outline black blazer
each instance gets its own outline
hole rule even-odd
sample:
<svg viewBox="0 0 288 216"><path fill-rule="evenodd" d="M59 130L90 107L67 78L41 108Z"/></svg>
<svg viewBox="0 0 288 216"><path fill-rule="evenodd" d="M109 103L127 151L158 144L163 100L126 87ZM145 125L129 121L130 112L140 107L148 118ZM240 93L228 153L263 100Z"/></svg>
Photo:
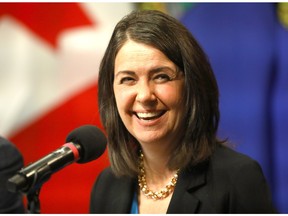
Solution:
<svg viewBox="0 0 288 216"><path fill-rule="evenodd" d="M182 170L179 174L178 180L168 208L167 213L276 213L272 203L269 190L261 168L258 163L247 156L236 152L226 147L219 147L214 153L211 159L190 169ZM90 204L90 213L130 213L133 196L137 187L137 179L125 177L117 178L113 175L110 168L106 168L99 176L92 189Z"/></svg>

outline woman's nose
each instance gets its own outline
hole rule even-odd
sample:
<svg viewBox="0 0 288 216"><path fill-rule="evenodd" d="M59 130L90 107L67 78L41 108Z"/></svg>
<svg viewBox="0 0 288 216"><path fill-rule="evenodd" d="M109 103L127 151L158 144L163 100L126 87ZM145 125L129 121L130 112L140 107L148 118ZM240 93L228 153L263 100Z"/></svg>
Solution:
<svg viewBox="0 0 288 216"><path fill-rule="evenodd" d="M155 103L157 100L154 89L153 85L148 82L142 82L144 83L139 83L136 88L137 93L136 100L136 101L145 105L146 104L151 104Z"/></svg>

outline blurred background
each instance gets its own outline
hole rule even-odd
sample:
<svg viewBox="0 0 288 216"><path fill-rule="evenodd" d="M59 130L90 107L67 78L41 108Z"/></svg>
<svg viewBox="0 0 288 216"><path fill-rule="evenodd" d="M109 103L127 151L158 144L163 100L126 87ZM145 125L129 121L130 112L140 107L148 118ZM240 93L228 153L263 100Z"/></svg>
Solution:
<svg viewBox="0 0 288 216"><path fill-rule="evenodd" d="M0 3L0 135L12 141L22 153L26 165L44 156L64 144L67 135L75 128L85 124L93 124L102 129L97 108L97 84L98 68L115 24L125 15L135 9L157 9L170 14L181 21L192 33L202 46L210 60L220 88L220 103L221 117L218 137L229 139L237 151L245 153L258 161L261 165L270 187L275 205L280 213L288 213L288 75L288 3L166 3L162 2L156 3L149 2L141 3L102 3L98 2L46 3ZM49 181L43 185L40 195L41 213L88 213L89 207L90 190L99 172L109 164L106 151L98 160L84 164L73 164L53 175Z"/></svg>

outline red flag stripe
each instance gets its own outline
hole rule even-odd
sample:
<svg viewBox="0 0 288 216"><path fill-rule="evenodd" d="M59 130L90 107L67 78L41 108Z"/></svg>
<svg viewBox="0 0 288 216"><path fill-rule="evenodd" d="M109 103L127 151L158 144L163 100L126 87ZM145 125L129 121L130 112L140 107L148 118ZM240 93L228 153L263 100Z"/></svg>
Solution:
<svg viewBox="0 0 288 216"><path fill-rule="evenodd" d="M58 148L64 144L67 136L73 129L86 124L93 124L102 129L97 109L97 85L96 83L74 96L49 112L14 135L10 140L17 145L18 149L22 152L26 165L37 160ZM89 201L92 185L100 171L109 164L106 151L105 154L95 161L85 164L74 164L67 167L59 172L54 174L51 179L42 186L41 193L41 213L88 213Z"/></svg>
<svg viewBox="0 0 288 216"><path fill-rule="evenodd" d="M76 3L50 3L44 2L46 3L0 3L0 17L6 15L12 16L16 19L21 22L37 35L38 35L45 40L54 47L58 46L57 45L57 38L62 31L70 28L88 25L95 25L84 12L80 4Z"/></svg>

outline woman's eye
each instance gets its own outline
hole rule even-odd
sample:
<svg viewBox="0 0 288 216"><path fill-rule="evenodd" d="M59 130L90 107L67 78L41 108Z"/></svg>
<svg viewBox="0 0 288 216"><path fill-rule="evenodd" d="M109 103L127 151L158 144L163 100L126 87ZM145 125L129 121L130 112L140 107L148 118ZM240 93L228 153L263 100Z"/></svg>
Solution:
<svg viewBox="0 0 288 216"><path fill-rule="evenodd" d="M172 79L166 74L159 74L155 76L154 79L155 80L159 82L164 82L169 81Z"/></svg>
<svg viewBox="0 0 288 216"><path fill-rule="evenodd" d="M134 78L130 77L124 77L120 79L120 84L134 84L132 83L136 80Z"/></svg>

